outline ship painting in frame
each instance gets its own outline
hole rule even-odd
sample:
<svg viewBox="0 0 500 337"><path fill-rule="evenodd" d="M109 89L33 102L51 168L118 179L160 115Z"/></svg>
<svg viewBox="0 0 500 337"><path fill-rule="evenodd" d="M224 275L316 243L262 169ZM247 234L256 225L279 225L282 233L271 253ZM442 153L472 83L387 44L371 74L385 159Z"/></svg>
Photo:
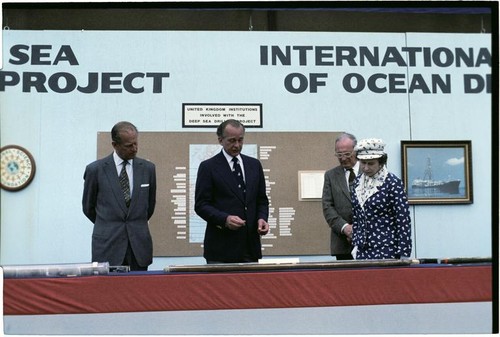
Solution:
<svg viewBox="0 0 500 337"><path fill-rule="evenodd" d="M471 141L401 141L402 177L408 196L409 204L469 204L473 202L472 183Z"/></svg>

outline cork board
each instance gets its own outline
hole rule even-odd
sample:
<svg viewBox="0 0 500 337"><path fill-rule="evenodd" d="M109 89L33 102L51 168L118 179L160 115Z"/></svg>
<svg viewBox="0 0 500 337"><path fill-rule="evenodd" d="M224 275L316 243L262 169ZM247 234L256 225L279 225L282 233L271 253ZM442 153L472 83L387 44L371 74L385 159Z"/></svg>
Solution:
<svg viewBox="0 0 500 337"><path fill-rule="evenodd" d="M334 141L340 132L258 132L250 129L246 132L243 153L256 157L261 161L268 184L268 195L270 202L270 233L262 238L263 255L328 255L330 251L330 230L323 217L321 199L317 198L300 198L301 172L314 172L317 178L319 174L339 164L334 155ZM201 256L202 250L205 222L194 213L194 186L199 162L210 157L221 150L214 132L139 132L139 157L149 160L156 164L157 176L157 201L155 213L149 222L154 244L154 256ZM110 132L98 132L97 158L101 158L112 153ZM318 189L320 184L316 178L313 188Z"/></svg>

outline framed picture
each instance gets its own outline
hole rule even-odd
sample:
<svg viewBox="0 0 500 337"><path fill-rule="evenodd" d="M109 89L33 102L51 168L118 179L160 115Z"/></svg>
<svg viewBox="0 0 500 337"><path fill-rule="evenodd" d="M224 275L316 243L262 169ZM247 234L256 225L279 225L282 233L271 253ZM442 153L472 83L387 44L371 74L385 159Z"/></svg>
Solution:
<svg viewBox="0 0 500 337"><path fill-rule="evenodd" d="M473 203L471 149L471 141L401 141L402 161L402 179L407 191L410 204L468 204Z"/></svg>

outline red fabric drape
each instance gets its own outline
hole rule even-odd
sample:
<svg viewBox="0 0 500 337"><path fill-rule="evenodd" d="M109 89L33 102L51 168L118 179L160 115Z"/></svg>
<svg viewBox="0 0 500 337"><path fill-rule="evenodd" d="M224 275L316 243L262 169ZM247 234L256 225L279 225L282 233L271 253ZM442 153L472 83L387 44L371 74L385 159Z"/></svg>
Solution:
<svg viewBox="0 0 500 337"><path fill-rule="evenodd" d="M478 266L415 267L362 269L289 271L248 273L216 273L112 276L96 276L73 278L4 279L4 315L12 315L130 312L151 311L232 309L311 307L389 304L467 302L492 301L492 268L488 265Z"/></svg>

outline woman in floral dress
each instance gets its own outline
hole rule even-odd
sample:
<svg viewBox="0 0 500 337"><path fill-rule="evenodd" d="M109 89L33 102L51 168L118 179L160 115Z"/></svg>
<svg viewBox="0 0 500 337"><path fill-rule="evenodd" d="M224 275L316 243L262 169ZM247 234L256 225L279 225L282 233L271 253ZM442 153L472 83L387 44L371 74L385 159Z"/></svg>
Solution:
<svg viewBox="0 0 500 337"><path fill-rule="evenodd" d="M384 151L385 143L379 139L362 139L356 147L357 156L360 161L360 175L355 179L353 188L351 193L353 206L353 255L355 259L398 259L406 257L410 257L412 248L411 223L408 200L403 183L397 176L386 169L387 155Z"/></svg>

